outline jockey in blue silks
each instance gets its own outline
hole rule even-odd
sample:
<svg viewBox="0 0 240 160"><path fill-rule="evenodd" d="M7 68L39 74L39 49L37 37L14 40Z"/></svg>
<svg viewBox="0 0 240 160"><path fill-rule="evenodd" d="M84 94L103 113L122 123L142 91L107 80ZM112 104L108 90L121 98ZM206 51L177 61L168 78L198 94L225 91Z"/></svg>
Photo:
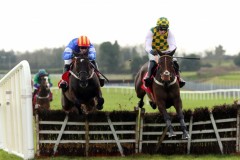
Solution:
<svg viewBox="0 0 240 160"><path fill-rule="evenodd" d="M78 53L88 53L88 57L90 61L98 71L98 66L96 60L96 51L93 44L91 43L87 36L80 36L79 38L75 38L72 40L70 42L65 49L63 53L62 58L64 61L64 71L63 75L70 70L70 66L72 62L72 59L74 56L73 52ZM68 86L68 84L66 80L62 79L59 83L59 88L66 90ZM104 84L104 79L101 78L99 74L98 74L100 85L103 86Z"/></svg>

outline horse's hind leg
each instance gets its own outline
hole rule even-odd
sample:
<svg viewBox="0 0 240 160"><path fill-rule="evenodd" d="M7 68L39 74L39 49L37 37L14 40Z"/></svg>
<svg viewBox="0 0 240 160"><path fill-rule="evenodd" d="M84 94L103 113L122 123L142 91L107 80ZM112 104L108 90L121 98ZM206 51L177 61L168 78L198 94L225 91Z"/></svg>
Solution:
<svg viewBox="0 0 240 160"><path fill-rule="evenodd" d="M135 89L137 97L141 100L138 102L138 107L141 108L144 106L144 102L143 101L144 97L146 94L146 93L141 87L142 83L140 77L141 79L140 75L140 71L136 76L135 81Z"/></svg>
<svg viewBox="0 0 240 160"><path fill-rule="evenodd" d="M144 100L143 102L144 99L145 93L146 95L145 91L141 90L143 91L139 90L141 91L136 91L138 99L139 98L140 99L138 103L138 107L141 108L144 106Z"/></svg>
<svg viewBox="0 0 240 160"><path fill-rule="evenodd" d="M138 103L138 107L141 108L144 106L143 98L142 97Z"/></svg>

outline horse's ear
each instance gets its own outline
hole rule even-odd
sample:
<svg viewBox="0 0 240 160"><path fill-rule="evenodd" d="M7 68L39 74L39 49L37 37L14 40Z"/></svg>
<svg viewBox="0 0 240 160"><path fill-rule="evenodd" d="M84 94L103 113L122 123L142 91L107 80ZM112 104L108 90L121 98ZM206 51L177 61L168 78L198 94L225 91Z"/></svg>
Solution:
<svg viewBox="0 0 240 160"><path fill-rule="evenodd" d="M161 56L165 54L160 51L160 50L156 50L160 57Z"/></svg>
<svg viewBox="0 0 240 160"><path fill-rule="evenodd" d="M172 56L175 52L177 48L175 48L171 53Z"/></svg>
<svg viewBox="0 0 240 160"><path fill-rule="evenodd" d="M75 57L76 57L77 54L78 53L73 50L72 52L74 58Z"/></svg>
<svg viewBox="0 0 240 160"><path fill-rule="evenodd" d="M173 56L176 50L176 48L172 51L168 51L167 54L171 56Z"/></svg>

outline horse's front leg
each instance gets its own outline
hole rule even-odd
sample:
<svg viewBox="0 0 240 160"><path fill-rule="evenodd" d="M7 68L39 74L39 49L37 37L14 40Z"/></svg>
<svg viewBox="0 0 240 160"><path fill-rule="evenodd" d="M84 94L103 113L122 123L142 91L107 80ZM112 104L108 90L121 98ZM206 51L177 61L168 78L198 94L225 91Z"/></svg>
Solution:
<svg viewBox="0 0 240 160"><path fill-rule="evenodd" d="M100 87L99 87L97 95L97 106L95 107L99 110L102 110L103 109L104 99L102 96L102 93Z"/></svg>
<svg viewBox="0 0 240 160"><path fill-rule="evenodd" d="M189 134L188 134L186 125L184 120L184 116L182 110L182 102L181 98L176 98L174 101L174 106L176 110L180 123L182 132L183 132L182 139L186 139L190 138Z"/></svg>
<svg viewBox="0 0 240 160"><path fill-rule="evenodd" d="M166 108L165 107L165 103L163 102L161 103L157 103L158 108L161 113L163 114L164 120L168 129L169 134L168 135L169 139L171 137L177 136L176 135L174 132L173 127L171 121L171 119L168 113L167 112Z"/></svg>

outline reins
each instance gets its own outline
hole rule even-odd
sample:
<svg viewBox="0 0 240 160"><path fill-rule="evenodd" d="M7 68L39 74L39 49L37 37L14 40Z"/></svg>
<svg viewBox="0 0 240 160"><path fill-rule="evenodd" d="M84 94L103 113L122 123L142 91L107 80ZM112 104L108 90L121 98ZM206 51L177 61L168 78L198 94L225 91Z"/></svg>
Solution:
<svg viewBox="0 0 240 160"><path fill-rule="evenodd" d="M74 73L74 72L70 70L69 73L70 71L71 75L74 75L72 76L79 80L81 79ZM92 74L87 78L87 80L92 78L93 77L95 72L93 71L92 70ZM91 69L93 70L95 69Z"/></svg>

